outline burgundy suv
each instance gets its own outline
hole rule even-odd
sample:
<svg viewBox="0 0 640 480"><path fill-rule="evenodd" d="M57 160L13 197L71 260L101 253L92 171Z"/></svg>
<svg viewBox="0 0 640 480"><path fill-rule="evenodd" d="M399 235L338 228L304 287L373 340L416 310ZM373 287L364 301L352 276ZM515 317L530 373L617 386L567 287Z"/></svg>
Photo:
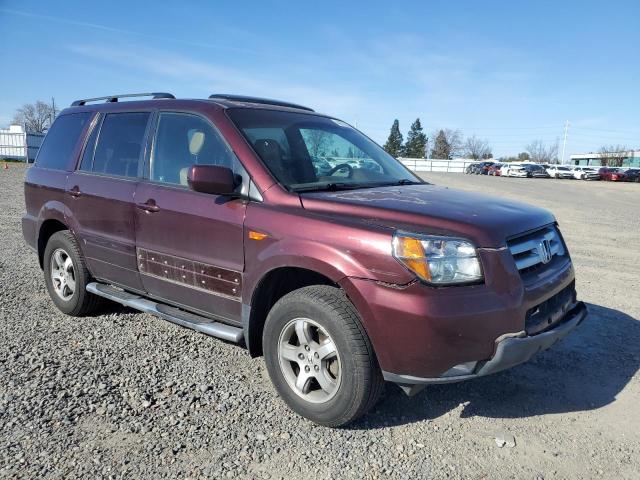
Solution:
<svg viewBox="0 0 640 480"><path fill-rule="evenodd" d="M213 95L209 99L179 100L168 94L154 94L151 100L121 102L121 96L76 101L55 120L25 181L26 214L23 219L24 238L36 251L52 301L64 313L74 316L88 315L105 298L213 336L245 345L252 356L264 355L269 373L280 396L294 411L322 425L337 426L356 419L375 404L385 381L394 382L411 395L428 384L472 379L518 365L567 335L586 315L585 306L576 300L572 262L553 215L528 205L432 185L421 180L364 135L342 121L290 103L248 97Z"/></svg>

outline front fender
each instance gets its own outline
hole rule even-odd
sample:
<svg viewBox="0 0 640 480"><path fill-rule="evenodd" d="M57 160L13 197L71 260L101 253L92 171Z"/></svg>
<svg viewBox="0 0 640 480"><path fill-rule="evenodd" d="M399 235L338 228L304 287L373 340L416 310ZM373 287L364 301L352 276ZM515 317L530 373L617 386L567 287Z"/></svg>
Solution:
<svg viewBox="0 0 640 480"><path fill-rule="evenodd" d="M348 276L366 278L370 277L370 271L345 252L333 247L308 240L286 238L270 242L261 249L250 240L246 250L246 260L247 268L243 282L243 297L246 303L250 303L253 293L262 278L275 269L285 267L301 268L313 271L326 277L335 283Z"/></svg>

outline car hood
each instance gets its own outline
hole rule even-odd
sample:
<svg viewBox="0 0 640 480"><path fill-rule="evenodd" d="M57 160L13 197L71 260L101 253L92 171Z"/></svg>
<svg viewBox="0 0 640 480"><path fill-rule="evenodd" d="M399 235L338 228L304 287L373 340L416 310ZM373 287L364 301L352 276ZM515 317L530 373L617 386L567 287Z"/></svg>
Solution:
<svg viewBox="0 0 640 480"><path fill-rule="evenodd" d="M308 192L301 194L301 202L305 209L321 214L355 217L361 221L391 228L426 233L464 236L473 240L478 246L494 248L504 246L507 238L554 222L555 218L550 212L527 204L495 197L428 184L388 187L332 192Z"/></svg>

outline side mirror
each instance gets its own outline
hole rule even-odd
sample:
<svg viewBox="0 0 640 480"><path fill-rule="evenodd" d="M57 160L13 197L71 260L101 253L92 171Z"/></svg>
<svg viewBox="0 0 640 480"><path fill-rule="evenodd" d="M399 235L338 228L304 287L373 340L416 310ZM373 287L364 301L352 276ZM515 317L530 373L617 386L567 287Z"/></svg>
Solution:
<svg viewBox="0 0 640 480"><path fill-rule="evenodd" d="M212 165L192 165L189 169L187 178L188 184L190 189L197 192L220 195L232 195L236 186L234 174L230 168Z"/></svg>

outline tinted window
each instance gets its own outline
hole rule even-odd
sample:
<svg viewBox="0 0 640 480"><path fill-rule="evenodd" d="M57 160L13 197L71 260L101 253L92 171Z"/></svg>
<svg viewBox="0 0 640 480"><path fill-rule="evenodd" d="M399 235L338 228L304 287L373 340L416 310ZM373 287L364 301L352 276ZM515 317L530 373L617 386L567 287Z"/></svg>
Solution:
<svg viewBox="0 0 640 480"><path fill-rule="evenodd" d="M89 112L70 114L59 116L54 122L49 130L43 143L38 153L36 163L39 167L63 170L68 167L72 159L72 155L83 131L91 116Z"/></svg>
<svg viewBox="0 0 640 480"><path fill-rule="evenodd" d="M148 119L150 114L146 112L137 112L133 113L119 113L106 115L101 127L95 152L92 171L106 174L129 177L136 177Z"/></svg>
<svg viewBox="0 0 640 480"><path fill-rule="evenodd" d="M98 132L100 129L100 123L96 122L88 139L84 150L79 170L90 171L92 167L93 156L95 149L95 145Z"/></svg>
<svg viewBox="0 0 640 480"><path fill-rule="evenodd" d="M159 182L187 186L187 176L189 167L193 165L216 165L234 168L235 156L219 134L207 120L194 115L175 113L160 113L150 168L150 179Z"/></svg>

